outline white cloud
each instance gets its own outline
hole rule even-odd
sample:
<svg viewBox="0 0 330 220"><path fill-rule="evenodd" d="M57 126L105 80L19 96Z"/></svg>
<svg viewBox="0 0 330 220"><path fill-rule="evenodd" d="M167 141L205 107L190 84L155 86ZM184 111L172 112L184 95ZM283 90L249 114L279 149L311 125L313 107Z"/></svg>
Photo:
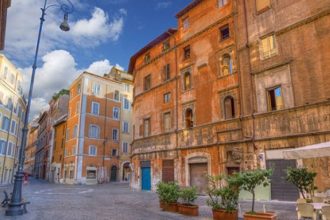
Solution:
<svg viewBox="0 0 330 220"><path fill-rule="evenodd" d="M110 73L109 72L112 67L112 66L109 61L109 60L106 59L101 61L96 61L89 66L86 70L87 71L102 76L106 73Z"/></svg>
<svg viewBox="0 0 330 220"><path fill-rule="evenodd" d="M63 33L59 28L59 25L62 21L64 14L55 8L48 9L45 19L40 46L40 54L43 55L49 51L58 48L68 48L74 45L80 48L88 48L97 46L108 41L117 41L123 31L124 23L124 19L128 12L124 9L120 9L110 17L105 11L100 8L94 8L91 12L90 18L85 18L78 20L76 18L80 10L86 9L86 5L81 3L77 0L75 0L76 11L69 15L69 23L71 27L71 31ZM6 45L5 52L15 59L21 62L31 58L34 54L39 26L39 19L41 15L40 7L42 6L41 0L21 0L19 1L12 1L12 4L8 11Z"/></svg>
<svg viewBox="0 0 330 220"><path fill-rule="evenodd" d="M80 74L85 70L95 74L102 75L105 73L108 73L113 66L108 59L93 62L86 68L78 69L74 58L68 51L62 50L55 50L48 53L42 57L42 63L41 67L37 69L35 80L34 84L33 95L30 118L33 119L48 107L48 103L54 94L62 89L67 89L74 80ZM22 68L21 70L24 76L24 89L25 93L28 93L32 69L32 67ZM119 68L123 68L116 64L116 65Z"/></svg>

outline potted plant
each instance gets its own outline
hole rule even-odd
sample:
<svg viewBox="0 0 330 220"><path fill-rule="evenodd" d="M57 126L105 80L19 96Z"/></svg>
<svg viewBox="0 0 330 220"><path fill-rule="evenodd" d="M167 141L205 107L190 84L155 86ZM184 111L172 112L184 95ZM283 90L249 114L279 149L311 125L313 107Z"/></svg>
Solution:
<svg viewBox="0 0 330 220"><path fill-rule="evenodd" d="M241 184L240 176L237 174L227 177L223 176L219 176L209 177L210 186L208 191L209 199L207 200L207 204L212 207L213 219L218 220L224 220L222 219L231 220L237 220L238 216L237 208L238 204L239 192Z"/></svg>
<svg viewBox="0 0 330 220"><path fill-rule="evenodd" d="M162 184L159 189L162 193L161 194L160 199L163 203L161 204L163 211L177 212L178 207L177 206L177 201L179 197L179 187L177 183L173 182L168 182L170 183L162 183Z"/></svg>
<svg viewBox="0 0 330 220"><path fill-rule="evenodd" d="M165 183L161 181L157 183L156 188L156 193L158 194L160 207L162 210L164 207L164 199L166 192L166 183Z"/></svg>
<svg viewBox="0 0 330 220"><path fill-rule="evenodd" d="M197 198L197 191L196 187L188 187L180 190L179 195L179 197L182 201L182 203L179 203L178 206L178 211L181 215L182 214L190 216L198 216L199 212L199 207L193 203Z"/></svg>
<svg viewBox="0 0 330 220"><path fill-rule="evenodd" d="M316 188L314 185L314 180L317 174L316 172L312 172L307 170L307 168L288 168L286 171L287 177L286 175L286 180L296 186L298 189L303 198L308 202L312 202L311 198L313 195Z"/></svg>
<svg viewBox="0 0 330 220"><path fill-rule="evenodd" d="M242 189L246 190L252 194L252 207L251 211L244 214L244 220L276 220L276 214L272 212L263 213L259 212L255 212L255 190L257 186L261 185L265 186L264 187L269 185L270 181L270 177L272 174L272 170L264 170L258 169L256 170L248 171L240 173L240 179L242 182Z"/></svg>

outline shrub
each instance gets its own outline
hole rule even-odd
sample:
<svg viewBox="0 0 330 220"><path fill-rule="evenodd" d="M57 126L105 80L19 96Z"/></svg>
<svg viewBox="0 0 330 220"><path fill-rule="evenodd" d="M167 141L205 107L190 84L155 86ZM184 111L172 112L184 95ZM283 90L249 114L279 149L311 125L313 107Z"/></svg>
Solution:
<svg viewBox="0 0 330 220"><path fill-rule="evenodd" d="M287 177L286 175L286 180L291 183L295 185L298 189L299 191L302 195L305 200L306 198L306 194L313 195L313 193L316 188L314 185L314 180L317 174L316 172L311 172L306 169L308 168L288 168L286 171Z"/></svg>
<svg viewBox="0 0 330 220"><path fill-rule="evenodd" d="M184 188L180 190L179 194L179 198L181 198L183 202L183 204L190 205L194 204L193 203L197 198L197 191L196 187L186 187L188 188Z"/></svg>
<svg viewBox="0 0 330 220"><path fill-rule="evenodd" d="M177 183L173 182L168 183L160 182L157 184L157 188L156 191L158 195L160 200L166 203L176 203L179 197L179 187Z"/></svg>
<svg viewBox="0 0 330 220"><path fill-rule="evenodd" d="M257 169L258 170L253 170L239 173L239 180L242 184L241 188L251 193L252 195L252 206L251 213L255 213L254 209L255 201L255 188L259 185L268 186L270 182L270 179L269 179L272 174L272 170L268 169L269 170L265 170Z"/></svg>

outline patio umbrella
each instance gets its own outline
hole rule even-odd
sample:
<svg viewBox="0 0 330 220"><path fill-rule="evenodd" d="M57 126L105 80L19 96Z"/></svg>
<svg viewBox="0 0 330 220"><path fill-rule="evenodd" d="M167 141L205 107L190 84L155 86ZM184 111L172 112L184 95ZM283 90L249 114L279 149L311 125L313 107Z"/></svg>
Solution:
<svg viewBox="0 0 330 220"><path fill-rule="evenodd" d="M284 159L302 159L311 158L326 157L330 157L330 142L325 142L317 144L311 145L310 145L283 151L283 155Z"/></svg>

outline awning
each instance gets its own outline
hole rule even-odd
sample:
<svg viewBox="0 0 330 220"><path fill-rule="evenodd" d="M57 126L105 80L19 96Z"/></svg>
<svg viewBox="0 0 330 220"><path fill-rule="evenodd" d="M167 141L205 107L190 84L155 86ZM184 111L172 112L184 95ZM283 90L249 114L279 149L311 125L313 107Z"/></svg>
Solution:
<svg viewBox="0 0 330 220"><path fill-rule="evenodd" d="M283 157L286 159L302 159L311 158L326 157L330 157L330 142L324 142L318 144L310 145L293 149L283 151Z"/></svg>

